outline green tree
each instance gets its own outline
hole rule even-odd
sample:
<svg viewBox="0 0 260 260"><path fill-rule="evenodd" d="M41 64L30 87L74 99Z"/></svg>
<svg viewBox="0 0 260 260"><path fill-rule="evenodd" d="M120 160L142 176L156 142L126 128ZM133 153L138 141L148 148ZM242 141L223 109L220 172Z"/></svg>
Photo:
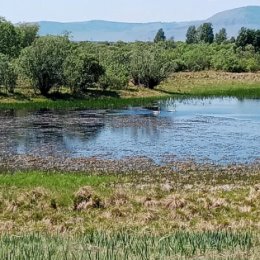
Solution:
<svg viewBox="0 0 260 260"><path fill-rule="evenodd" d="M106 73L103 77L102 75L101 83L101 87L104 89L110 88L117 89L122 89L127 87L129 82L129 71L130 53L129 49L130 45L121 45L119 48L118 44L114 46L100 50L100 60L101 64L105 67Z"/></svg>
<svg viewBox="0 0 260 260"><path fill-rule="evenodd" d="M211 23L204 23L200 26L199 27L197 31L198 39L199 42L208 43L210 44L213 43L214 40L214 36L213 27Z"/></svg>
<svg viewBox="0 0 260 260"><path fill-rule="evenodd" d="M152 89L156 86L168 76L171 71L171 64L167 58L162 53L161 49L141 48L140 47L132 51L130 66L130 72L132 80L135 85L142 85L151 89Z"/></svg>
<svg viewBox="0 0 260 260"><path fill-rule="evenodd" d="M216 33L215 37L215 41L218 45L219 44L223 43L227 41L227 33L225 28L223 28L217 33Z"/></svg>
<svg viewBox="0 0 260 260"><path fill-rule="evenodd" d="M166 37L163 29L161 29L163 28L159 29L154 39L154 41L155 43L163 41L167 40L166 39Z"/></svg>
<svg viewBox="0 0 260 260"><path fill-rule="evenodd" d="M34 41L37 38L39 29L39 25L37 24L20 23L16 28L18 35L19 35L20 45L23 48L30 46Z"/></svg>
<svg viewBox="0 0 260 260"><path fill-rule="evenodd" d="M188 44L192 44L197 43L197 31L195 26L190 26L187 31L186 36L186 43Z"/></svg>
<svg viewBox="0 0 260 260"><path fill-rule="evenodd" d="M90 87L97 83L100 77L105 74L105 70L94 57L83 51L79 49L74 50L66 59L63 66L66 85L68 85L74 93L85 90Z"/></svg>
<svg viewBox="0 0 260 260"><path fill-rule="evenodd" d="M20 72L29 79L30 79L34 87L39 90L42 95L47 95L53 86L59 86L63 84L63 64L67 56L68 52L70 48L70 43L67 37L61 36L46 36L38 39L29 47L23 49L19 58L18 65L19 63Z"/></svg>
<svg viewBox="0 0 260 260"><path fill-rule="evenodd" d="M17 57L20 51L19 36L17 33L15 26L11 23L7 21L3 18L0 18L0 53L2 53L11 57Z"/></svg>
<svg viewBox="0 0 260 260"><path fill-rule="evenodd" d="M211 51L209 46L205 44L197 44L199 45L195 45L185 51L182 56L185 66L189 71L199 71L203 70L211 68L210 67L211 58L210 55L210 51Z"/></svg>
<svg viewBox="0 0 260 260"><path fill-rule="evenodd" d="M6 55L0 53L0 88L1 86L3 87L8 91L12 94L15 88L17 79L17 75L14 68L13 64L11 63Z"/></svg>
<svg viewBox="0 0 260 260"><path fill-rule="evenodd" d="M237 47L242 47L243 49L249 44L254 45L255 37L255 30L244 28L246 27L242 27L240 31L239 32L238 36L236 40L236 43Z"/></svg>
<svg viewBox="0 0 260 260"><path fill-rule="evenodd" d="M254 41L253 45L254 45L256 51L260 51L260 30L256 30L255 33Z"/></svg>
<svg viewBox="0 0 260 260"><path fill-rule="evenodd" d="M236 43L236 39L233 35L229 40L228 42L234 44L232 43Z"/></svg>
<svg viewBox="0 0 260 260"><path fill-rule="evenodd" d="M212 60L213 68L217 70L221 70L229 72L241 72L245 71L245 69L240 59L236 54L231 44L231 48L225 49L224 48L219 51L214 55Z"/></svg>

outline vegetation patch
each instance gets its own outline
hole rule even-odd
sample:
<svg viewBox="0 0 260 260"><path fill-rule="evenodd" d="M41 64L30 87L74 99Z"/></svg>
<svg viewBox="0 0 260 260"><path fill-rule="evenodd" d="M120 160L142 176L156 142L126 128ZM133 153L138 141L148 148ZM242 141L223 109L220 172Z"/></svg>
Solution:
<svg viewBox="0 0 260 260"><path fill-rule="evenodd" d="M3 260L7 258L11 260L18 259L40 259L44 260L50 259L66 259L70 260L75 259L107 259L168 259L199 259L211 260L216 259L256 259L259 252L257 248L258 244L255 241L255 234L245 232L243 233L221 231L211 232L192 232L180 231L171 233L164 236L160 236L147 233L141 234L136 234L122 230L115 233L92 231L80 236L69 237L57 235L54 236L35 234L19 236L11 236L5 235L0 237L0 256Z"/></svg>
<svg viewBox="0 0 260 260"><path fill-rule="evenodd" d="M4 259L49 259L50 255L54 259L173 259L231 259L258 259L259 249L260 172L243 168L236 172L230 168L225 170L205 171L191 171L180 173L145 172L134 174L122 174L118 173L113 175L77 173L24 172L0 174L0 257Z"/></svg>

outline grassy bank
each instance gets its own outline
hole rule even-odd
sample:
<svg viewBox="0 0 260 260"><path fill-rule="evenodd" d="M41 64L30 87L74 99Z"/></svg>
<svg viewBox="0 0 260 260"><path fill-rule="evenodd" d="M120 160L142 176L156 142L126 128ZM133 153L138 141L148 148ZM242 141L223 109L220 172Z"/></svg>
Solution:
<svg viewBox="0 0 260 260"><path fill-rule="evenodd" d="M62 94L51 93L48 98L37 95L26 86L18 87L13 95L0 94L0 109L39 109L44 108L55 109L78 108L94 109L115 108L120 108L130 106L148 105L157 100L162 98L166 98L170 96L183 97L231 96L242 98L260 98L260 73L230 73L207 71L202 72L183 73L176 73L154 90L150 90L142 87L130 87L124 90L118 90L104 91L92 89L83 95L79 96L74 96L69 93L67 89L61 90Z"/></svg>
<svg viewBox="0 0 260 260"><path fill-rule="evenodd" d="M166 173L118 174L114 175L96 174L32 172L18 172L10 174L0 173L0 255L4 260L9 253L12 259L47 259L50 253L53 259L170 259L174 256L178 259L198 259L194 256L201 256L201 259L258 259L260 232L259 225L260 201L260 172L243 169L227 169L216 172L202 172L192 171L180 174ZM11 249L15 243L15 251Z"/></svg>
<svg viewBox="0 0 260 260"><path fill-rule="evenodd" d="M230 73L222 72L206 71L201 72L187 72L177 73L173 75L158 88L166 94L190 96L196 97L219 96L231 96L241 98L260 98L260 73Z"/></svg>

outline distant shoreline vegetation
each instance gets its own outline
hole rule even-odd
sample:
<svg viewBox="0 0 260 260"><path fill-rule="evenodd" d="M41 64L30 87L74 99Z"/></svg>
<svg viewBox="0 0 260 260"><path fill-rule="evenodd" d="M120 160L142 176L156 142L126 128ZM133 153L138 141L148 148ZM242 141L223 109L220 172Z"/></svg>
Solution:
<svg viewBox="0 0 260 260"><path fill-rule="evenodd" d="M20 102L19 106L29 107L29 102L38 107L74 106L79 107L115 107L119 104L130 104L129 99L120 102L116 96L104 99L103 94L108 92L121 93L118 97L125 97L132 87L151 90L156 90L159 97L175 94L186 94L195 96L216 95L223 95L248 96L256 98L260 96L258 85L253 89L244 88L240 86L232 91L226 86L230 83L223 81L222 87L213 91L205 86L203 91L189 91L185 93L180 89L177 93L171 90L168 84L167 92L159 86L170 78L174 84L174 79L171 75L181 72L214 71L221 71L233 73L250 72L256 72L260 70L260 30L241 28L237 38L228 38L225 27L215 34L211 23L205 23L198 27L190 26L187 31L186 42L175 42L173 38L167 40L163 29L158 30L153 42L138 42L132 43L118 42L114 43L74 42L70 41L69 35L38 37L38 26L33 24L20 24L16 26L1 17L0 24L0 107L15 107L13 103ZM93 98L87 93L95 88L102 98ZM44 102L32 102L32 97L44 97ZM59 96L59 101L52 101L53 93ZM149 97L151 93L143 92L142 98ZM156 97L156 92L151 95Z"/></svg>

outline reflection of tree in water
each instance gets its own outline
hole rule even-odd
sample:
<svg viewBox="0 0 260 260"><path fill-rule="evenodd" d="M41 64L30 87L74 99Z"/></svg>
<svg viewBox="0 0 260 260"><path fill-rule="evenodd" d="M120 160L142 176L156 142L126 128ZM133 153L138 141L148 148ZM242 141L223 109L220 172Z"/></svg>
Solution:
<svg viewBox="0 0 260 260"><path fill-rule="evenodd" d="M76 111L48 111L26 112L22 115L20 111L11 111L3 116L1 114L1 119L2 123L0 128L1 134L5 139L5 142L0 141L0 147L4 153L31 153L39 155L41 154L46 155L51 155L69 153L73 153L76 149L75 145L72 147L68 144L77 140L82 143L85 143L97 137L104 125L102 114L91 113Z"/></svg>
<svg viewBox="0 0 260 260"><path fill-rule="evenodd" d="M142 141L143 138L148 139L152 141L159 140L161 131L162 131L166 128L170 128L172 125L172 118L168 117L162 117L154 115L152 111L148 112L144 114L130 115L122 115L114 116L109 122L110 128L111 126L112 131L118 133L118 132L123 133L129 134L133 140L138 141Z"/></svg>

